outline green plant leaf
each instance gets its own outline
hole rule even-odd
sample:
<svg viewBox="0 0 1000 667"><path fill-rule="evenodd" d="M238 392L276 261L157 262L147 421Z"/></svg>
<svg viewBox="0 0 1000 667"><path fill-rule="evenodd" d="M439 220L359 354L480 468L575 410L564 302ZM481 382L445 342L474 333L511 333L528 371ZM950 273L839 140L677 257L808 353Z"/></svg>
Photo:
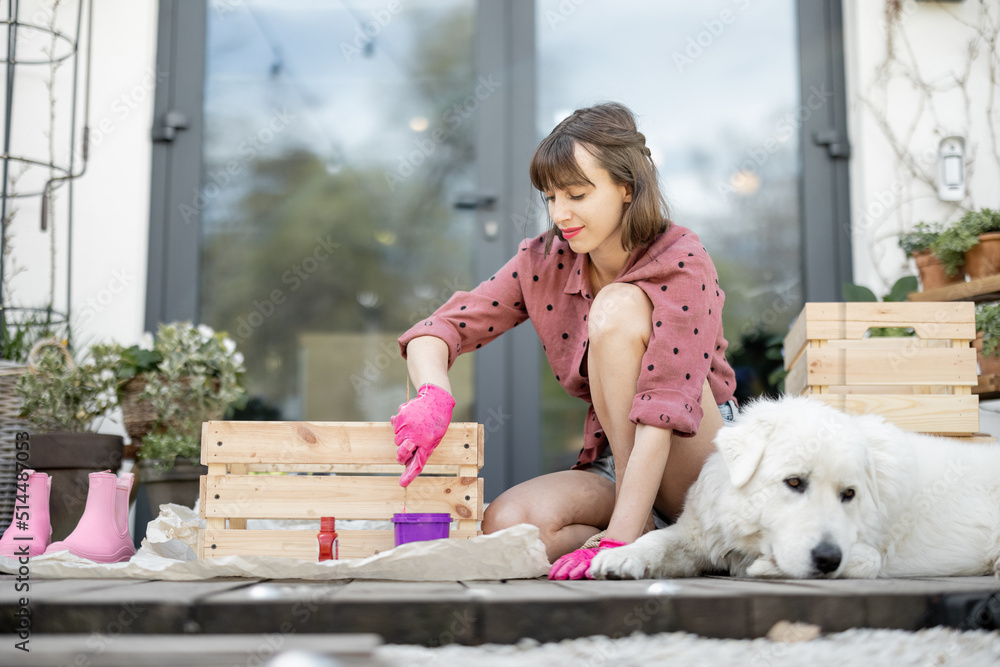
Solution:
<svg viewBox="0 0 1000 667"><path fill-rule="evenodd" d="M914 276L905 276L896 281L889 293L883 300L887 302L906 302L908 294L919 291L918 279Z"/></svg>
<svg viewBox="0 0 1000 667"><path fill-rule="evenodd" d="M842 287L845 300L849 302L876 302L879 300L874 293L866 287L851 283L844 283Z"/></svg>

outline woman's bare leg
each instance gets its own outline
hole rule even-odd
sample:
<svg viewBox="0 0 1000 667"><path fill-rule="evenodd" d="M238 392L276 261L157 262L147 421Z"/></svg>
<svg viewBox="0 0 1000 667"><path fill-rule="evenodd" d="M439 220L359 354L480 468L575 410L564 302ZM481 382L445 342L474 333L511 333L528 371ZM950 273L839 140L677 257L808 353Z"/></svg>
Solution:
<svg viewBox="0 0 1000 667"><path fill-rule="evenodd" d="M540 529L540 537L545 544L550 562L578 548L592 536L607 527L614 506L615 494L614 485L610 480L595 473L577 470L567 470L540 476L522 483L508 490L487 506L481 528L487 534L521 523L533 524Z"/></svg>
<svg viewBox="0 0 1000 667"><path fill-rule="evenodd" d="M635 442L636 425L628 418L637 389L642 360L647 348L652 329L652 303L642 290L634 285L615 283L604 288L595 300L588 320L589 328L588 372L595 411L609 439L615 460L616 478L620 486ZM722 418L706 378L702 394L703 418L697 434L691 437L672 436L669 456L655 504L658 511L673 519L679 515L688 489L698 476L706 458L715 450L713 442L715 434L722 425ZM646 530L653 528L651 516Z"/></svg>
<svg viewBox="0 0 1000 667"><path fill-rule="evenodd" d="M713 441L717 432L723 425L723 420L715 398L706 378L703 388L701 404L703 415L697 434L691 437L681 437L675 433L671 438L670 453L655 504L656 509L664 516L674 521L680 515L688 489L697 480L705 461L716 449Z"/></svg>
<svg viewBox="0 0 1000 667"><path fill-rule="evenodd" d="M636 425L628 418L636 392L642 359L646 351L652 328L652 303L641 289L631 284L615 283L602 289L591 309L588 320L589 347L588 352L588 376L593 404L599 420L609 440L615 461L617 487L619 488L634 444ZM654 528L651 513L645 530Z"/></svg>

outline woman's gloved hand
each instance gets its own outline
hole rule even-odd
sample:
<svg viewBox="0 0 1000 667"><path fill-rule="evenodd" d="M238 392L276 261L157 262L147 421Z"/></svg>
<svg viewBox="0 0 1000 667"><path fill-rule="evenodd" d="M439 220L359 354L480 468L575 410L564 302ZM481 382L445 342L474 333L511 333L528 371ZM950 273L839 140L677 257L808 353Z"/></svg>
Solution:
<svg viewBox="0 0 1000 667"><path fill-rule="evenodd" d="M404 464L406 468L400 479L400 485L406 487L419 475L431 453L445 435L451 421L455 400L448 392L439 386L427 383L418 388L417 397L400 406L398 413L390 419L396 434L394 440L398 447L396 456L399 463Z"/></svg>
<svg viewBox="0 0 1000 667"><path fill-rule="evenodd" d="M599 546L595 548L579 549L564 555L555 561L551 567L547 577L551 580L558 580L591 578L588 573L592 561L598 552L607 549L623 546L627 543L605 538L601 540Z"/></svg>

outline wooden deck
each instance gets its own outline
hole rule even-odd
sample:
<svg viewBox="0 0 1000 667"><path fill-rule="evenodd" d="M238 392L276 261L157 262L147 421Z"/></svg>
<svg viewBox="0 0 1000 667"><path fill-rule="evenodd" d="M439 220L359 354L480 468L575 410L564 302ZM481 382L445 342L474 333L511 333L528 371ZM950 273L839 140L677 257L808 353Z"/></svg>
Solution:
<svg viewBox="0 0 1000 667"><path fill-rule="evenodd" d="M830 633L859 627L913 630L938 624L967 629L1000 629L1000 580L991 577L891 580L767 581L712 577L664 581L590 581L552 582L545 580L428 583L377 581L317 582L233 579L192 582L117 580L33 580L30 585L32 663L23 661L24 654L12 652L19 594L15 589L15 576L0 576L0 631L8 637L0 649L0 664L67 664L66 655L85 655L102 647L97 635L122 640L111 642L126 664L140 655L168 653L191 639L215 647L221 665L236 652L245 660L249 650L269 637L289 648L296 642L324 646L328 652L342 651L347 664L380 642L425 645L511 643L527 636L544 642L600 634L616 637L640 631L647 633L685 631L716 638L760 638L779 620L809 622ZM164 664L214 664L203 651L198 663L186 662L180 654ZM159 657L143 658L145 667L159 665ZM91 664L116 664L107 652L104 662Z"/></svg>

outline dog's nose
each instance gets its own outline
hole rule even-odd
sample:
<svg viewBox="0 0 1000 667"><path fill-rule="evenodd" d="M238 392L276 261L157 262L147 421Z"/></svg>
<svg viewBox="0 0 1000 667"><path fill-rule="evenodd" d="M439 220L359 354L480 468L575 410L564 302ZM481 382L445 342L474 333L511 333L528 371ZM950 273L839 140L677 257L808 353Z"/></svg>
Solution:
<svg viewBox="0 0 1000 667"><path fill-rule="evenodd" d="M825 541L815 547L811 552L812 559L816 567L821 573L826 574L835 571L840 565L842 558L842 553L839 547L829 542Z"/></svg>

